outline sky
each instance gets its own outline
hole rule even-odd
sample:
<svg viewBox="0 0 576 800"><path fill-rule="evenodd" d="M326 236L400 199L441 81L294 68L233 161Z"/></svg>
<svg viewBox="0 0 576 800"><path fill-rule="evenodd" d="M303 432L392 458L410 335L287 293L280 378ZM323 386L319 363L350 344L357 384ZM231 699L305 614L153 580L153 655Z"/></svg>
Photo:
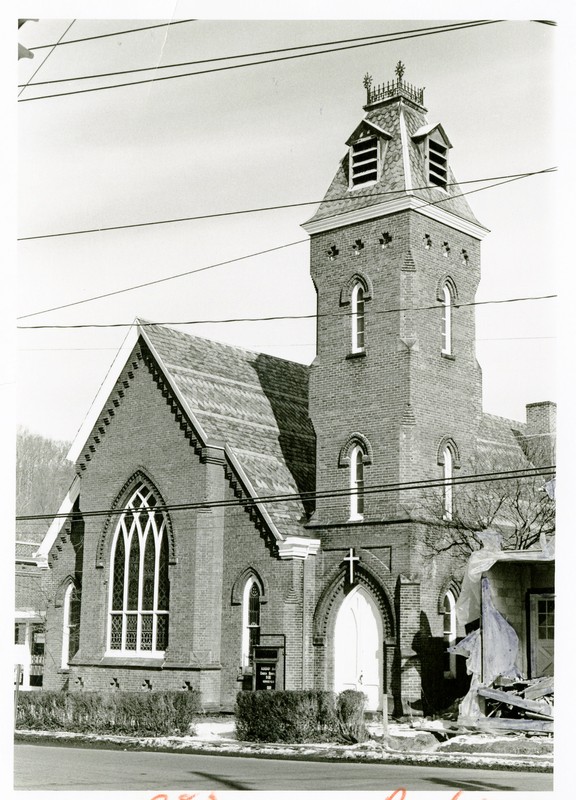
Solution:
<svg viewBox="0 0 576 800"><path fill-rule="evenodd" d="M316 298L309 274L307 236L301 226L314 213L346 151L345 141L363 117L363 77L370 72L376 84L391 79L398 59L406 65L405 79L424 90L429 122L441 122L452 143L451 167L460 182L562 167L559 173L534 176L469 195L474 214L490 231L482 244L482 276L478 301L560 294L559 300L523 301L477 307L477 355L483 371L485 411L523 421L526 403L572 396L575 316L571 313L572 221L570 184L576 173L566 143L572 124L575 25L568 2L403 2L318 2L198 2L35 0L3 5L0 49L5 103L3 161L3 275L0 290L0 323L5 366L0 383L0 450L9 467L3 473L4 497L10 508L13 442L12 421L50 438L72 441L128 329L115 327L15 330L17 325L109 325L132 322L137 315L157 322L314 314ZM164 70L167 65L428 27L464 18L508 20L466 31L429 35L327 54L43 100L29 100L35 96L265 60L274 54ZM307 363L314 358L314 320L189 325L177 329ZM571 453L576 424L567 401L561 437L558 518L560 535L559 584L570 589L572 556ZM13 60L16 17L39 19L20 28L17 41L30 48L183 18L194 22L38 50L33 60ZM296 208L24 241L28 237L307 202ZM153 67L151 72L25 88L13 103L15 84ZM201 268L196 274L59 310L48 309ZM558 639L560 665L576 658L573 635ZM557 731L572 732L567 703L558 707ZM559 628L568 631L572 604L558 604ZM570 761L558 762L557 777L569 778ZM525 20L560 19L558 27ZM274 253L246 257L275 247Z"/></svg>
<svg viewBox="0 0 576 800"><path fill-rule="evenodd" d="M231 60L230 56L427 28L458 19L437 19L257 20L205 19L35 51L34 59L22 59L18 66L18 84L148 68L156 69L109 77L19 88L18 123L19 172L17 307L18 326L130 324L137 316L162 323L315 313L315 293L309 274L309 246L302 226L325 193L346 150L345 141L364 115L364 75L370 72L376 84L393 78L397 61L405 63L405 79L424 90L429 122L441 122L453 145L449 158L456 179L462 182L543 170L558 165L556 118L557 27L519 20L239 68L244 63L278 58L278 53ZM466 189L489 187L468 196L478 220L491 231L482 244L482 280L476 300L484 301L556 294L554 229L558 200L558 177L552 172L493 187L494 180L471 184ZM121 327L17 330L17 423L51 438L72 441L128 329ZM483 371L485 411L523 421L526 403L556 399L556 300L538 300L477 307L477 356ZM314 358L315 322L304 320L179 325L177 329L305 363ZM57 17L24 24L18 40L28 48L161 23L168 19L68 19ZM220 216L209 219L37 239L31 237L308 202L295 208ZM46 99L34 97L202 70L209 73ZM46 310L147 282L223 263L199 273L58 310ZM165 65L227 57L208 63L163 70ZM276 252L245 258L275 247ZM305 49L279 55L301 55Z"/></svg>

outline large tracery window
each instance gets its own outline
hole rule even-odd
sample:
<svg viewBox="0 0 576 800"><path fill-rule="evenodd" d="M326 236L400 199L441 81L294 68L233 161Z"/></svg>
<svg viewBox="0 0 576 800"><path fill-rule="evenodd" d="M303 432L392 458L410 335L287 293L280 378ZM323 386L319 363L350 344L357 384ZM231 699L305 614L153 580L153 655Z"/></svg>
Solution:
<svg viewBox="0 0 576 800"><path fill-rule="evenodd" d="M158 501L152 490L141 482L128 501L117 525L111 550L110 607L108 650L142 655L163 654L168 643L169 600L168 545L165 514L156 508Z"/></svg>

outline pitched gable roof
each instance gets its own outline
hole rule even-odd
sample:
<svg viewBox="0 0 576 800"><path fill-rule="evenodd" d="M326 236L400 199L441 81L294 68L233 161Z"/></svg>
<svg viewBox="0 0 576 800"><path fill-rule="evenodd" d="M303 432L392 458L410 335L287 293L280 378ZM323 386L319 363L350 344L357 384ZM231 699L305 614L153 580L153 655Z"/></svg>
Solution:
<svg viewBox="0 0 576 800"><path fill-rule="evenodd" d="M249 496L292 495L314 491L315 465L315 436L308 414L308 368L300 364L194 336L140 320L126 341L68 455L75 461L85 448L106 402L131 353L140 340L157 363L167 383L171 387L203 446L217 446L224 450L231 468ZM299 499L262 504L261 511L264 518L281 538L303 534L300 520L306 516L304 504Z"/></svg>

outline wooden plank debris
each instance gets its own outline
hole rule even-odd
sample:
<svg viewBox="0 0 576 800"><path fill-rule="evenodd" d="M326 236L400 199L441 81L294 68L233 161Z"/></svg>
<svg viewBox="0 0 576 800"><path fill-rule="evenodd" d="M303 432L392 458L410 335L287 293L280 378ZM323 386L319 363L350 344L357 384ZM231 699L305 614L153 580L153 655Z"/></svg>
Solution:
<svg viewBox="0 0 576 800"><path fill-rule="evenodd" d="M539 702L522 698L514 692L508 691L504 691L492 688L480 687L477 694L482 697L502 703L508 706L513 706L528 712L536 713L544 719L553 719L553 707L544 701Z"/></svg>

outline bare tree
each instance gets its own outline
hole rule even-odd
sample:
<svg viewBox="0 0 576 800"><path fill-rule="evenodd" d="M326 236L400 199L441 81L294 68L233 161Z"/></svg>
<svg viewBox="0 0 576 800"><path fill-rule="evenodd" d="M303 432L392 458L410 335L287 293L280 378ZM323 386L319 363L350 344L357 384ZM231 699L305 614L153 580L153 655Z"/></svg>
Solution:
<svg viewBox="0 0 576 800"><path fill-rule="evenodd" d="M56 511L73 478L73 465L65 459L69 448L69 443L51 440L31 432L24 428L19 428L17 432L16 477L16 513L20 515L47 514ZM30 528L30 523L22 522L16 527L20 530ZM43 525L46 529L50 521L43 521Z"/></svg>
<svg viewBox="0 0 576 800"><path fill-rule="evenodd" d="M550 537L555 532L555 502L546 489L550 477L526 472L533 467L550 463L550 448L546 447L547 452L535 453L532 448L529 460L521 454L477 455L467 468L462 470L462 475L484 475L509 472L514 473L498 479L452 486L452 504L451 513L447 515L443 489L428 490L422 498L421 508L426 518L437 523L426 530L425 548L430 556L447 551L464 559L482 546L478 534L488 529L501 533L503 550L524 550L538 544L543 536Z"/></svg>

